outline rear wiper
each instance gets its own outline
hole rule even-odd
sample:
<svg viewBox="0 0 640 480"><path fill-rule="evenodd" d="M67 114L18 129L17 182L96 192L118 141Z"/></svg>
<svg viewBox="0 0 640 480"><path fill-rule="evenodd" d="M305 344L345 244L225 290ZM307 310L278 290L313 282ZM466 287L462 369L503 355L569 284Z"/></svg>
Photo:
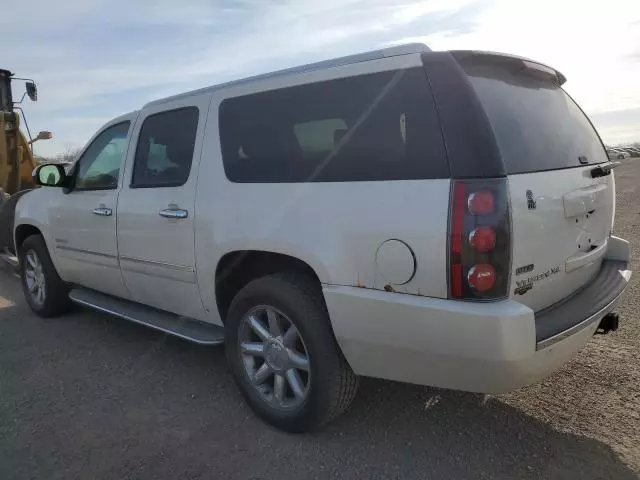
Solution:
<svg viewBox="0 0 640 480"><path fill-rule="evenodd" d="M590 171L592 178L602 177L610 174L612 169L620 165L620 162L612 162L607 164L598 166L594 168Z"/></svg>

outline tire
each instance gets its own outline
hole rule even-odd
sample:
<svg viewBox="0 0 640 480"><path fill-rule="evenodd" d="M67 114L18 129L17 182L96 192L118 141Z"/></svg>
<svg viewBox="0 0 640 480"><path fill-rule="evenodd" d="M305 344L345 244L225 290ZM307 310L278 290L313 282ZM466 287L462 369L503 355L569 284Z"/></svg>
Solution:
<svg viewBox="0 0 640 480"><path fill-rule="evenodd" d="M277 428L292 433L300 433L315 430L338 416L348 408L357 393L358 379L347 363L335 339L321 292L317 285L307 276L293 273L279 273L254 280L242 289L232 301L225 324L226 354L233 376L249 406L264 420ZM269 308L273 311L282 334L262 342L248 318L258 319L269 330ZM263 354L245 354L240 344L247 345L247 332L258 340L250 345L263 345ZM271 370L271 375L259 388L250 380L250 376L266 366L266 370ZM290 348L292 336L287 333L292 324L298 336L294 347ZM279 375L284 394L278 401L276 389ZM307 370L295 368L299 365L306 365L298 359L306 357ZM296 390L302 395L296 395L295 383L304 388ZM296 371L293 381L290 375L292 369ZM262 333L274 334L272 330Z"/></svg>
<svg viewBox="0 0 640 480"><path fill-rule="evenodd" d="M52 262L42 235L30 235L22 244L19 254L21 281L25 298L31 309L38 315L42 317L52 317L63 313L69 310L71 306L71 302L68 296L69 290L67 286L60 278ZM45 288L32 288L34 278L37 278L37 284ZM38 293L42 290L42 298Z"/></svg>
<svg viewBox="0 0 640 480"><path fill-rule="evenodd" d="M12 195L8 195L3 192L0 194L5 196L4 200L0 200L0 251L3 251L6 247L11 253L15 252L13 234L13 230L15 218L15 209L18 201L22 196L31 190L23 190Z"/></svg>

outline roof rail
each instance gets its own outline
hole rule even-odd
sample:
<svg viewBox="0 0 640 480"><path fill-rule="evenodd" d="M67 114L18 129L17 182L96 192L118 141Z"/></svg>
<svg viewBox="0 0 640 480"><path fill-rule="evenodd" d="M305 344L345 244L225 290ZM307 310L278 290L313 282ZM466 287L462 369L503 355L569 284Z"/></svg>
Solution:
<svg viewBox="0 0 640 480"><path fill-rule="evenodd" d="M385 58L402 55L420 53L431 51L425 44L415 43L394 46L381 49L327 60L276 71L271 73L263 74L266 77L292 73L303 73L305 72L357 63ZM251 77L253 79L262 77L263 75Z"/></svg>
<svg viewBox="0 0 640 480"><path fill-rule="evenodd" d="M225 87L243 84L248 82L267 79L289 74L304 73L317 70L341 66L368 61L376 60L395 56L411 54L419 54L432 51L427 45L419 43L406 44L388 47L381 49L322 61L261 74L203 88L169 97L148 102L145 107L150 105L159 104L189 95Z"/></svg>

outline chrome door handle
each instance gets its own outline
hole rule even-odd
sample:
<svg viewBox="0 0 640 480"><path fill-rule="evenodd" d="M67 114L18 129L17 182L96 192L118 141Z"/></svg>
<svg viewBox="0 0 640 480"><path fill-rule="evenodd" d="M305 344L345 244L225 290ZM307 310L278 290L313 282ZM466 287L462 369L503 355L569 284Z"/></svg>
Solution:
<svg viewBox="0 0 640 480"><path fill-rule="evenodd" d="M93 210L93 214L99 215L102 216L111 216L112 214L112 210L111 208L103 207L98 207L94 209Z"/></svg>
<svg viewBox="0 0 640 480"><path fill-rule="evenodd" d="M188 211L183 209L173 208L167 208L159 212L159 215L166 218L175 219L184 219L188 217Z"/></svg>

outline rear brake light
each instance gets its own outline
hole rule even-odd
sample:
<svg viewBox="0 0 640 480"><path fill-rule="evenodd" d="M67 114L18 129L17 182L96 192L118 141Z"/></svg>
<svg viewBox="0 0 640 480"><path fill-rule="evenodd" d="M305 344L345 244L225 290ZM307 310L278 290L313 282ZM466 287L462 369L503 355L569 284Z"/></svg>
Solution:
<svg viewBox="0 0 640 480"><path fill-rule="evenodd" d="M503 298L508 295L508 287L511 257L511 241L510 210L506 178L476 180L457 180L453 182L453 191L451 197L449 234L449 288L450 298L477 300L487 300Z"/></svg>

